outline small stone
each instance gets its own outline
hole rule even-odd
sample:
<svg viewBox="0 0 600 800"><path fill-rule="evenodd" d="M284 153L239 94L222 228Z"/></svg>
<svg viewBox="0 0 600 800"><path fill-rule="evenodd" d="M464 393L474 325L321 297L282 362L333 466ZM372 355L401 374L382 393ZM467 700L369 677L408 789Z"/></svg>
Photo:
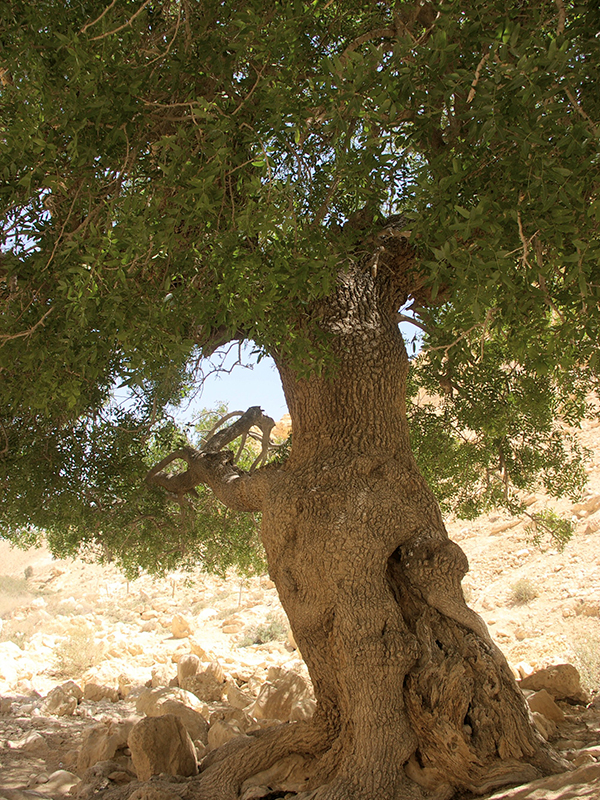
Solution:
<svg viewBox="0 0 600 800"><path fill-rule="evenodd" d="M69 693L61 686L54 688L47 696L42 706L43 713L59 716L68 716L73 715L78 705L78 698L74 695Z"/></svg>
<svg viewBox="0 0 600 800"><path fill-rule="evenodd" d="M26 753L45 753L48 749L48 744L44 736L37 732L29 732L19 743L18 749Z"/></svg>
<svg viewBox="0 0 600 800"><path fill-rule="evenodd" d="M244 693L233 680L229 680L226 687L225 694L228 702L233 708L240 709L246 708L253 702L253 698Z"/></svg>
<svg viewBox="0 0 600 800"><path fill-rule="evenodd" d="M596 617L600 617L600 600L584 600L576 607L575 612L578 616Z"/></svg>
<svg viewBox="0 0 600 800"><path fill-rule="evenodd" d="M516 670L520 679L523 679L534 673L534 668L527 662L523 661L516 664Z"/></svg>
<svg viewBox="0 0 600 800"><path fill-rule="evenodd" d="M0 714L10 714L12 710L12 703L10 699L6 698L0 698Z"/></svg>
<svg viewBox="0 0 600 800"><path fill-rule="evenodd" d="M189 621L181 615L177 614L173 617L170 628L174 639L182 639L191 636L193 632Z"/></svg>
<svg viewBox="0 0 600 800"><path fill-rule="evenodd" d="M127 738L134 725L134 721L130 720L106 724L99 724L88 730L84 738L77 760L77 771L81 773L98 763L112 760L124 751L127 746Z"/></svg>
<svg viewBox="0 0 600 800"><path fill-rule="evenodd" d="M209 662L214 660L214 656L210 653L208 653L197 639L190 637L189 641L189 645L191 652L199 658L201 662Z"/></svg>
<svg viewBox="0 0 600 800"><path fill-rule="evenodd" d="M243 630L244 626L242 622L238 622L227 625L223 625L222 629L224 634L238 634Z"/></svg>

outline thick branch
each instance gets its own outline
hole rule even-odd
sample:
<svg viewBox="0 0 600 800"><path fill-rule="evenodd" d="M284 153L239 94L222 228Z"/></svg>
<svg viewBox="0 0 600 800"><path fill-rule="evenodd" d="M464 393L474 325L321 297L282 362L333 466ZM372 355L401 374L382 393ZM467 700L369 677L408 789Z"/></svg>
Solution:
<svg viewBox="0 0 600 800"><path fill-rule="evenodd" d="M264 462L269 444L270 433L275 424L273 420L262 413L261 407L252 407L242 414L236 422L207 439L200 450L189 447L185 447L171 453L151 469L146 477L147 484L162 487L175 496L180 503L185 503L185 494L195 494L195 487L201 484L206 485L214 492L218 499L231 509L239 511L261 511L263 498L274 473L271 469L253 470L258 464ZM235 465L233 452L221 450L237 438L248 433L252 427L259 427L263 433L262 451L252 466L250 472L246 472ZM182 460L188 465L185 471L173 474L162 471L175 460Z"/></svg>

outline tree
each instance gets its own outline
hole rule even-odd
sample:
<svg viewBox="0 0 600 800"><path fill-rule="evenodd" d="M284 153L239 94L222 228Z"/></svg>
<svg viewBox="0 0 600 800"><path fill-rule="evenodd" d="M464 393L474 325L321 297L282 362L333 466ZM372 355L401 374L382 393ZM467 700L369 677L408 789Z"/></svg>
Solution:
<svg viewBox="0 0 600 800"><path fill-rule="evenodd" d="M268 732L235 751L225 749L189 790L194 798L237 798L242 780L294 751L305 756L314 773L303 797L319 800L448 797L461 790L479 792L565 768L534 731L507 664L478 616L465 605L460 583L469 565L459 547L449 540L433 493L417 467L409 437L407 402L423 464L447 503L455 495L464 514L500 500L517 507L519 490L541 480L551 491L578 491L582 462L560 423L580 421L596 377L599 313L598 81L599 13L589 4L552 0L513 3L477 0L465 8L454 2L326 2L299 0L114 0L110 3L7 0L2 9L2 181L3 223L1 369L3 483L9 490L14 471L45 461L41 475L70 476L68 439L78 430L85 432L79 463L85 463L94 432L121 425L107 410L117 385L137 399L134 427L151 432L194 379L201 359L226 342L249 339L277 362L293 423L293 445L288 460L244 471L224 449L240 431L269 421L255 408L199 447L179 446L150 471L147 480L186 504L191 490L205 484L230 509L262 512L261 534L270 570L313 680L319 707L313 720ZM423 330L423 352L411 370L397 322L408 316ZM5 535L17 535L31 519L31 504L4 523ZM168 473L176 458L187 462L185 472ZM439 448L445 472L440 475L431 448ZM423 402L419 386L443 399ZM104 441L98 435L97 475Z"/></svg>

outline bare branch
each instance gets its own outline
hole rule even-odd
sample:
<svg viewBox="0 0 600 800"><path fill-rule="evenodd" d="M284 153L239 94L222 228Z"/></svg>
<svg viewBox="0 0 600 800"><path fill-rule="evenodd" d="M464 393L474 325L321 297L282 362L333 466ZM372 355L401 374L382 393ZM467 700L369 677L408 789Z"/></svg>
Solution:
<svg viewBox="0 0 600 800"><path fill-rule="evenodd" d="M430 329L428 329L424 323L413 317L410 317L400 313L396 315L396 323L406 322L416 326L422 330L426 333L431 333Z"/></svg>
<svg viewBox="0 0 600 800"><path fill-rule="evenodd" d="M209 436L199 451L189 446L182 448L168 455L150 470L146 477L146 483L164 488L182 505L188 503L184 495L195 494L195 487L203 483L211 488L219 500L232 509L242 511L259 511L262 507L262 501L273 472L269 470L255 470L258 465L264 463L270 443L270 433L275 424L273 420L262 413L261 407L252 407L245 412L233 412L220 420L216 427L220 426L224 420L242 414L238 420L223 430ZM236 467L233 452L221 450L240 436L247 436L253 426L262 430L262 450L248 473ZM188 465L185 471L173 474L162 471L175 460L182 460Z"/></svg>
<svg viewBox="0 0 600 800"><path fill-rule="evenodd" d="M0 346L1 346L8 341L20 338L30 337L36 330L39 327L43 324L45 320L54 309L52 306L41 318L38 322L29 329L16 334L8 335L0 335Z"/></svg>
<svg viewBox="0 0 600 800"><path fill-rule="evenodd" d="M230 419L236 416L240 417L245 413L242 411L233 411L220 418L217 422L206 434L206 440L208 441L223 424Z"/></svg>
<svg viewBox="0 0 600 800"><path fill-rule="evenodd" d="M576 97L573 93L569 88L565 88L564 91L567 96L573 107L580 116L587 121L594 135L597 135L597 126L585 111Z"/></svg>
<svg viewBox="0 0 600 800"><path fill-rule="evenodd" d="M105 15L113 8L117 1L118 0L112 0L109 6L107 6L101 14L94 20L85 24L80 30L81 34L85 33L90 27L92 27L102 20Z"/></svg>
<svg viewBox="0 0 600 800"><path fill-rule="evenodd" d="M389 39L396 36L396 28L376 28L358 37L349 44L341 55L341 60L345 59L347 55L355 50L363 44L374 39Z"/></svg>
<svg viewBox="0 0 600 800"><path fill-rule="evenodd" d="M131 25L132 23L142 12L150 3L153 0L145 0L145 1L135 14L126 22L117 28L95 37L91 37L90 41L97 41L105 38L119 32L124 29Z"/></svg>
<svg viewBox="0 0 600 800"><path fill-rule="evenodd" d="M427 348L428 352L438 351L443 350L446 356L451 349L476 329L483 325L484 331L496 312L495 308L488 309L484 320L475 324L468 329L460 333L458 337L448 345L441 345Z"/></svg>
<svg viewBox="0 0 600 800"><path fill-rule="evenodd" d="M275 424L273 419L263 414L262 409L258 406L253 406L243 413L237 421L222 431L211 436L205 441L201 448L201 452L210 453L217 452L221 450L240 436L248 432L251 427L257 427L263 432L263 440L270 441L270 433ZM226 419L231 416L239 414L241 412L233 412L218 423L217 428Z"/></svg>
<svg viewBox="0 0 600 800"><path fill-rule="evenodd" d="M566 12L563 0L554 0L558 10L557 36L559 36L563 33L565 29L566 19Z"/></svg>
<svg viewBox="0 0 600 800"><path fill-rule="evenodd" d="M490 56L490 51L488 51L481 59L476 69L474 78L472 82L471 87L467 99L467 103L470 104L474 98L476 93L476 88L480 78L481 72L485 64L488 60Z"/></svg>

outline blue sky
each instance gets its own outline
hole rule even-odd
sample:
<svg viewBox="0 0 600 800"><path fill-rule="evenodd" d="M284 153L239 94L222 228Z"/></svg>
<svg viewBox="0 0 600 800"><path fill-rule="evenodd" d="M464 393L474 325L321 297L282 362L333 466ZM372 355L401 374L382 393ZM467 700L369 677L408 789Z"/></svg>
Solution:
<svg viewBox="0 0 600 800"><path fill-rule="evenodd" d="M252 355L253 345L245 345L240 352L237 346L232 349L221 365L226 371L207 374L200 391L184 414L188 419L204 409L213 409L221 403L226 403L230 411L244 411L249 407L258 405L270 416L277 421L287 412L287 408L279 376L272 359L265 357L257 365L256 356ZM240 357L243 365L234 366ZM209 367L204 373L211 372Z"/></svg>
<svg viewBox="0 0 600 800"><path fill-rule="evenodd" d="M277 422L288 411L279 376L272 359L265 357L257 364L256 357L252 355L254 347L251 343L243 346L241 351L238 346L233 346L221 365L226 371L210 373L210 367L205 370L206 377L201 391L187 408L179 413L188 420L192 419L204 409L212 409L222 403L226 404L230 411L244 411L249 407L258 405ZM404 335L409 355L413 355L411 343L413 336L421 333L412 324L402 323L400 327ZM215 365L219 361L218 356L212 361ZM240 359L243 365L234 366Z"/></svg>

